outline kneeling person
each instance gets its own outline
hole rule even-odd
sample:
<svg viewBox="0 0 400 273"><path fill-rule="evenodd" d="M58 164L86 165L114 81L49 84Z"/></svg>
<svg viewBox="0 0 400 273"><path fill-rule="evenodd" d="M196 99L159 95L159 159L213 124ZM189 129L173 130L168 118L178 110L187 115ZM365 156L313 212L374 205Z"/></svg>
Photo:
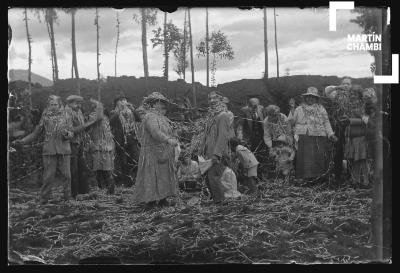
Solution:
<svg viewBox="0 0 400 273"><path fill-rule="evenodd" d="M201 175L199 165L197 162L191 159L190 154L185 154L183 157L182 163L181 165L178 169L178 180L180 188L186 189L187 187L191 187L192 188L196 186L197 182ZM192 184L192 186L189 186L189 184Z"/></svg>

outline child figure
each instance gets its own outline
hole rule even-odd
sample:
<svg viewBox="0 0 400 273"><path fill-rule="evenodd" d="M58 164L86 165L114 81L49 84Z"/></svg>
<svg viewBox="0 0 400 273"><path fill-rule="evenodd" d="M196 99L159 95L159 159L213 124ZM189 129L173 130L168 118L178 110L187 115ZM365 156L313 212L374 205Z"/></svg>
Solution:
<svg viewBox="0 0 400 273"><path fill-rule="evenodd" d="M199 165L196 161L192 160L190 154L187 153L182 156L183 160L178 169L178 181L181 188L186 188L186 183L189 182L195 182L191 184L195 184L198 179L199 179L201 175Z"/></svg>
<svg viewBox="0 0 400 273"><path fill-rule="evenodd" d="M293 169L293 161L295 156L295 152L293 148L289 145L286 135L282 135L277 138L276 142L276 146L272 147L270 151L270 156L271 156L275 159L276 165L276 171L277 175L282 175L285 177L289 176L291 172Z"/></svg>
<svg viewBox="0 0 400 273"><path fill-rule="evenodd" d="M238 138L234 137L229 140L229 143L231 150L234 154L239 160L244 170L245 183L249 189L249 193L253 193L257 191L256 183L257 171L257 167L259 163L253 153L249 149L239 143L242 142Z"/></svg>

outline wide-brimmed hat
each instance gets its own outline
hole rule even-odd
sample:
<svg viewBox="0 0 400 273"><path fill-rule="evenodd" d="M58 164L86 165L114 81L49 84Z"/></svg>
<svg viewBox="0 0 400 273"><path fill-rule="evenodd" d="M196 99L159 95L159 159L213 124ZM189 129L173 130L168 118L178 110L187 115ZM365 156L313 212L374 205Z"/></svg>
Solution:
<svg viewBox="0 0 400 273"><path fill-rule="evenodd" d="M82 97L78 95L71 95L67 97L66 100L68 102L72 102L74 101L79 102L83 102L83 97Z"/></svg>
<svg viewBox="0 0 400 273"><path fill-rule="evenodd" d="M318 93L318 89L314 87L310 87L308 88L306 93L302 94L302 96L312 96L320 98L318 97L320 97Z"/></svg>
<svg viewBox="0 0 400 273"><path fill-rule="evenodd" d="M143 98L143 103L148 104L150 102L158 101L162 101L166 103L170 103L170 102L165 96L158 92L153 92L148 96Z"/></svg>

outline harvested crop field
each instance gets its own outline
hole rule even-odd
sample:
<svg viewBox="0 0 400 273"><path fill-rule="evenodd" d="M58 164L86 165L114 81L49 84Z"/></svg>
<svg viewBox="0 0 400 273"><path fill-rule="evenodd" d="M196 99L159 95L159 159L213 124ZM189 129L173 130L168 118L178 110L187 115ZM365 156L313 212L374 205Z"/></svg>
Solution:
<svg viewBox="0 0 400 273"><path fill-rule="evenodd" d="M331 190L324 186L302 187L286 184L278 180L262 182L259 186L262 194L254 197L244 196L240 199L228 201L220 205L216 205L200 194L181 192L178 198L171 200L171 207L149 209L133 204L131 200L133 188L117 187L115 195L108 195L100 190L93 189L91 193L79 196L79 200L65 203L61 199L61 187L56 189L50 204L38 206L39 187L9 187L9 258L15 261L34 255L47 264L71 264L101 262L132 264L167 263L291 263L342 263L365 262L372 259L372 246L369 242L370 232L370 209L372 198L372 190L347 188Z"/></svg>

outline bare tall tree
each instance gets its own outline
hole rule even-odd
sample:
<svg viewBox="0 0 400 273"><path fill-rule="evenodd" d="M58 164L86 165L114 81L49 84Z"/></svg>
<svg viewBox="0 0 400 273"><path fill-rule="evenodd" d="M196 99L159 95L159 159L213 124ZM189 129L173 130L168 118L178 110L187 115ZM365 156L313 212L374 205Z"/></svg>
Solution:
<svg viewBox="0 0 400 273"><path fill-rule="evenodd" d="M146 12L144 8L142 8L141 11L141 17L142 35L142 45L143 57L144 75L146 79L146 83L149 75L148 68L147 48L147 37L146 16L145 12Z"/></svg>
<svg viewBox="0 0 400 273"><path fill-rule="evenodd" d="M193 51L193 44L192 33L191 24L190 7L188 10L188 19L189 29L190 41L189 39L190 47L190 51L191 65L192 83L193 97L194 107L196 111L197 109L196 90L195 85L194 70Z"/></svg>
<svg viewBox="0 0 400 273"><path fill-rule="evenodd" d="M96 35L97 47L97 78L98 90L97 88L98 96L98 100L99 102L101 98L100 81L100 73L99 69L100 65L99 58L100 55L99 50L99 19L98 8L96 8L96 10L95 15L96 13L95 21L97 36Z"/></svg>
<svg viewBox="0 0 400 273"><path fill-rule="evenodd" d="M140 17L136 14L133 15L133 18L136 22L141 24L142 36L142 42L143 62L145 81L145 86L147 94L148 92L148 81L149 73L148 68L147 47L147 25L155 25L157 21L156 15L157 11L153 9L147 8L141 8L140 11Z"/></svg>
<svg viewBox="0 0 400 273"><path fill-rule="evenodd" d="M165 60L164 65L164 77L167 81L168 79L168 68L169 64L168 59L169 54L168 53L168 45L166 41L167 41L167 12L164 12L164 29L163 33L164 41L164 56Z"/></svg>
<svg viewBox="0 0 400 273"><path fill-rule="evenodd" d="M31 37L29 33L28 22L27 10L25 7L24 12L24 18L26 30L27 39L29 52L28 59L28 85L29 91L28 89L29 95L29 106L30 110L32 108L31 95L31 66L32 62L31 53L31 41L32 43Z"/></svg>
<svg viewBox="0 0 400 273"><path fill-rule="evenodd" d="M75 76L77 87L77 92L79 96L80 94L80 85L78 68L77 61L76 41L75 36L75 16L77 11L75 8L71 8L70 10L71 16L71 32L72 52L72 79L74 75L73 75L75 72Z"/></svg>
<svg viewBox="0 0 400 273"><path fill-rule="evenodd" d="M209 86L209 36L208 19L208 8L206 8L206 63L207 61L206 68L206 74L207 72L206 79L206 84L208 88Z"/></svg>
<svg viewBox="0 0 400 273"><path fill-rule="evenodd" d="M48 26L48 31L50 39L51 45L52 57L54 78L53 80L55 84L59 79L58 74L58 66L56 48L55 44L54 23L57 18L57 15L55 9L51 8L47 8L45 12L45 20Z"/></svg>
<svg viewBox="0 0 400 273"><path fill-rule="evenodd" d="M184 23L184 27L183 34L184 32L183 39L183 45L184 43L183 52L184 60L183 62L185 65L186 61L186 53L187 35L187 11L185 8ZM186 66L184 66L183 69L183 78L185 81L185 76Z"/></svg>
<svg viewBox="0 0 400 273"><path fill-rule="evenodd" d="M116 24L117 32L116 42L115 55L115 77L117 77L117 58L118 46L119 40L120 30L119 26L120 28L119 14L117 10L117 19L116 17L117 25Z"/></svg>
<svg viewBox="0 0 400 273"><path fill-rule="evenodd" d="M58 17L57 14L56 10L52 8L44 8L42 9L37 9L35 13L36 13L37 17L40 23L41 21L41 15L43 15L45 20L46 26L50 41L51 49L51 57L52 69L53 83L55 84L58 79L58 67L56 49L55 42L54 27L54 23L57 22Z"/></svg>
<svg viewBox="0 0 400 273"><path fill-rule="evenodd" d="M274 7L274 20L275 36L275 46L276 52L277 68L277 78L279 78L279 61L278 52L277 37L276 20L276 15L277 17L276 12Z"/></svg>
<svg viewBox="0 0 400 273"><path fill-rule="evenodd" d="M263 10L264 14L264 43L265 59L265 63L264 78L267 78L268 80L268 47L267 30L267 16L266 9L264 6Z"/></svg>

